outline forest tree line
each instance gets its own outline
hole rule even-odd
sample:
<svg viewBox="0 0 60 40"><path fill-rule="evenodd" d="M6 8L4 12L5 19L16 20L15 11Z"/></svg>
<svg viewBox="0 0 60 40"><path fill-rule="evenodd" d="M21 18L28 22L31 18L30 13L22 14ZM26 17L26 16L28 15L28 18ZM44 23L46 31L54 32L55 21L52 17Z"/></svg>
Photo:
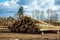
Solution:
<svg viewBox="0 0 60 40"><path fill-rule="evenodd" d="M49 9L47 10L47 16L45 20L44 11L42 11L41 12L39 10L35 10L35 12L33 12L33 14L32 14L32 18L34 18L42 21L45 21L45 22L52 23L53 22L53 24L57 25L55 24L58 21L58 14L57 11L54 11L52 9ZM6 25L9 26L9 25L12 25L16 21L16 19L14 19L14 17L11 17L11 16L8 17L7 18L0 17L0 27L2 25L6 26ZM24 8L22 7L19 8L18 12L15 14L15 17L17 17L19 19L19 18L24 16ZM58 23L60 25L60 23ZM54 22L56 22L54 23Z"/></svg>
<svg viewBox="0 0 60 40"><path fill-rule="evenodd" d="M58 14L56 10L48 9L46 12L47 15L44 14L46 13L42 10L43 11L40 11L36 9L35 9L32 14L32 17L42 21L46 21L53 22L57 22L59 17L58 18ZM16 13L18 17L20 17L24 15L24 11L25 12L23 7L20 7L17 13ZM45 17L46 17L46 18L45 19Z"/></svg>

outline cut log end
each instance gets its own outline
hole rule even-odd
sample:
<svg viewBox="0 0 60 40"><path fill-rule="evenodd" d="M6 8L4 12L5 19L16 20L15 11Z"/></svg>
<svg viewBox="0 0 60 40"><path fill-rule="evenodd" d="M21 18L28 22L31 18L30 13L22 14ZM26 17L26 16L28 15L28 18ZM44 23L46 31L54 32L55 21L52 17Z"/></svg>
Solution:
<svg viewBox="0 0 60 40"><path fill-rule="evenodd" d="M45 32L41 32L42 36L44 33Z"/></svg>
<svg viewBox="0 0 60 40"><path fill-rule="evenodd" d="M58 31L57 32L58 35L60 32Z"/></svg>

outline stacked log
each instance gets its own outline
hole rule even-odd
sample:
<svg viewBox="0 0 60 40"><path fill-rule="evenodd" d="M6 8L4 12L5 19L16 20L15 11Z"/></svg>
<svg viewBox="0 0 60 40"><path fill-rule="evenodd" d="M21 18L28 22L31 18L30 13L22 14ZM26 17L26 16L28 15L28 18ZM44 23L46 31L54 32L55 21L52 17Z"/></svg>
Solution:
<svg viewBox="0 0 60 40"><path fill-rule="evenodd" d="M10 32L10 31L7 26L0 26L0 32Z"/></svg>
<svg viewBox="0 0 60 40"><path fill-rule="evenodd" d="M36 29L37 25L34 25L37 23L30 17L24 16L22 17L18 20L18 21L14 23L12 27L9 27L9 30L13 32L18 32L31 33L37 33L38 29L37 27Z"/></svg>

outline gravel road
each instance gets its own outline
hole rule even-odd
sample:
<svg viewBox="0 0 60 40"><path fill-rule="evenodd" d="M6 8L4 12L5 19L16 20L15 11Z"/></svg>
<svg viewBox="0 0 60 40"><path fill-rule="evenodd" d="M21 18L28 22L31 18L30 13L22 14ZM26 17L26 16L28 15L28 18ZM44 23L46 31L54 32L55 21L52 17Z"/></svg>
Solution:
<svg viewBox="0 0 60 40"><path fill-rule="evenodd" d="M54 34L50 33L41 35L42 34L30 34L18 33L0 33L0 40L5 39L3 40L7 39L6 40L9 38L10 40L14 39L15 40L60 40L60 34Z"/></svg>

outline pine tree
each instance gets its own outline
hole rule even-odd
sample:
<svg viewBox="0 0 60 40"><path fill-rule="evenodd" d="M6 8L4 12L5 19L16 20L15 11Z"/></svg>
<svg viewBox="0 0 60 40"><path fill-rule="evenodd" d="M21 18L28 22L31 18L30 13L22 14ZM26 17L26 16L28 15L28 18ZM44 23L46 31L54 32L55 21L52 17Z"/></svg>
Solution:
<svg viewBox="0 0 60 40"><path fill-rule="evenodd" d="M17 16L15 17L21 18L19 17L23 17L23 7L21 6L18 11L15 15Z"/></svg>

